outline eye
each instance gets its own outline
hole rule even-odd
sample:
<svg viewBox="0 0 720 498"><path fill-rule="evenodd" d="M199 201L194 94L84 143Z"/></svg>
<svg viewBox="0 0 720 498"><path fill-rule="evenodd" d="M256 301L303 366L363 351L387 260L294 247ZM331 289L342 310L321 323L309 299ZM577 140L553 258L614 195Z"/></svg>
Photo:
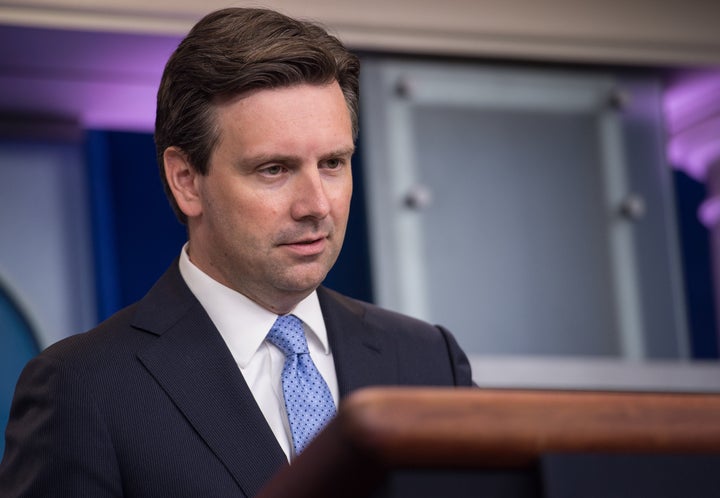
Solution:
<svg viewBox="0 0 720 498"><path fill-rule="evenodd" d="M332 159L328 159L323 162L322 167L333 170L342 167L345 163L343 159L337 158L330 158Z"/></svg>
<svg viewBox="0 0 720 498"><path fill-rule="evenodd" d="M275 176L279 175L284 172L285 168L281 165L270 165L261 169L260 172L261 173L268 176Z"/></svg>

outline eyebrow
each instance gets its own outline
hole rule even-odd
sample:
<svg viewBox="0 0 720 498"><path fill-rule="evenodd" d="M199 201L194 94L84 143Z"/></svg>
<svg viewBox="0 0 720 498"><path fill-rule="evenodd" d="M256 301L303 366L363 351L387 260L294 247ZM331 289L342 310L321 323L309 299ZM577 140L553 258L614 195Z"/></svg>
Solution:
<svg viewBox="0 0 720 498"><path fill-rule="evenodd" d="M336 157L351 156L354 154L355 150L355 146L354 145L346 148L342 148L325 155L321 156L323 158L332 157Z"/></svg>
<svg viewBox="0 0 720 498"><path fill-rule="evenodd" d="M252 167L256 165L273 162L288 163L295 163L299 162L299 157L294 155L267 153L268 154L263 153L244 158L237 163L242 167ZM354 145L342 148L340 148L324 154L320 156L320 160L324 160L329 158L351 156L353 155L356 149Z"/></svg>

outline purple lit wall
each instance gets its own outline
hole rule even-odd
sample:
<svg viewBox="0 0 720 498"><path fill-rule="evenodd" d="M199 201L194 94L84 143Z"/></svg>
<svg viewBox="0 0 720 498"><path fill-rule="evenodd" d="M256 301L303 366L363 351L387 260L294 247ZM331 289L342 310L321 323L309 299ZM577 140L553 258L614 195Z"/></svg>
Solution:
<svg viewBox="0 0 720 498"><path fill-rule="evenodd" d="M669 160L676 167L684 171L693 178L710 186L713 174L711 170L720 165L720 73L707 73L676 82L665 94L665 113L669 132L668 151ZM709 229L715 226L720 219L720 196L712 196L704 203L699 212L700 218Z"/></svg>
<svg viewBox="0 0 720 498"><path fill-rule="evenodd" d="M697 218L709 231L712 283L709 292L714 292L714 297L710 297L716 311L715 324L720 323L720 265L720 71L703 71L678 80L666 92L664 102L666 120L668 131L668 157L672 165L705 186L706 197L697 210ZM714 330L715 338L719 336L719 330Z"/></svg>
<svg viewBox="0 0 720 498"><path fill-rule="evenodd" d="M76 123L82 128L95 128L152 132L154 120L156 91L165 62L180 40L176 37L96 32L84 32L8 26L0 26L0 103L5 121L19 117L42 118Z"/></svg>

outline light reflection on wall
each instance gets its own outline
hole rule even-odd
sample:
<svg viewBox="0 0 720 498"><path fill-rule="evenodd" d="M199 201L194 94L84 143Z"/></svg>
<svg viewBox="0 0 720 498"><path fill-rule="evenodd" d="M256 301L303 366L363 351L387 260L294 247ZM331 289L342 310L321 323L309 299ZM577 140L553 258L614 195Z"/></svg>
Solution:
<svg viewBox="0 0 720 498"><path fill-rule="evenodd" d="M70 31L54 29L0 26L0 102L0 108L5 116L48 116L76 122L85 128L151 132L154 124L156 91L165 62L179 41L179 37L101 32Z"/></svg>
<svg viewBox="0 0 720 498"><path fill-rule="evenodd" d="M716 320L720 324L720 70L709 70L696 73L676 81L666 92L664 102L666 120L669 134L667 149L668 158L674 166L705 185L707 196L699 208L697 215L700 221L709 231ZM719 336L720 331L715 331Z"/></svg>
<svg viewBox="0 0 720 498"><path fill-rule="evenodd" d="M666 91L664 101L665 112L670 139L668 143L668 155L671 163L698 181L706 181L710 167L720 159L720 72L710 72L680 80Z"/></svg>

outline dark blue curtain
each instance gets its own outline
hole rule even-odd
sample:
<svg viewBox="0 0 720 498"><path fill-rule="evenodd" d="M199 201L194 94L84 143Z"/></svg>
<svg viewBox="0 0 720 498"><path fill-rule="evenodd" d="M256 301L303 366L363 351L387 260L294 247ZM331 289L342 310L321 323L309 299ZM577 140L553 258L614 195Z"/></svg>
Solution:
<svg viewBox="0 0 720 498"><path fill-rule="evenodd" d="M698 218L698 208L707 196L705 185L694 180L682 172L676 172L674 177L676 192L678 219L684 276L687 313L692 357L698 359L714 359L719 357L718 342L714 301L714 292L712 278L710 238L707 228L702 225Z"/></svg>

